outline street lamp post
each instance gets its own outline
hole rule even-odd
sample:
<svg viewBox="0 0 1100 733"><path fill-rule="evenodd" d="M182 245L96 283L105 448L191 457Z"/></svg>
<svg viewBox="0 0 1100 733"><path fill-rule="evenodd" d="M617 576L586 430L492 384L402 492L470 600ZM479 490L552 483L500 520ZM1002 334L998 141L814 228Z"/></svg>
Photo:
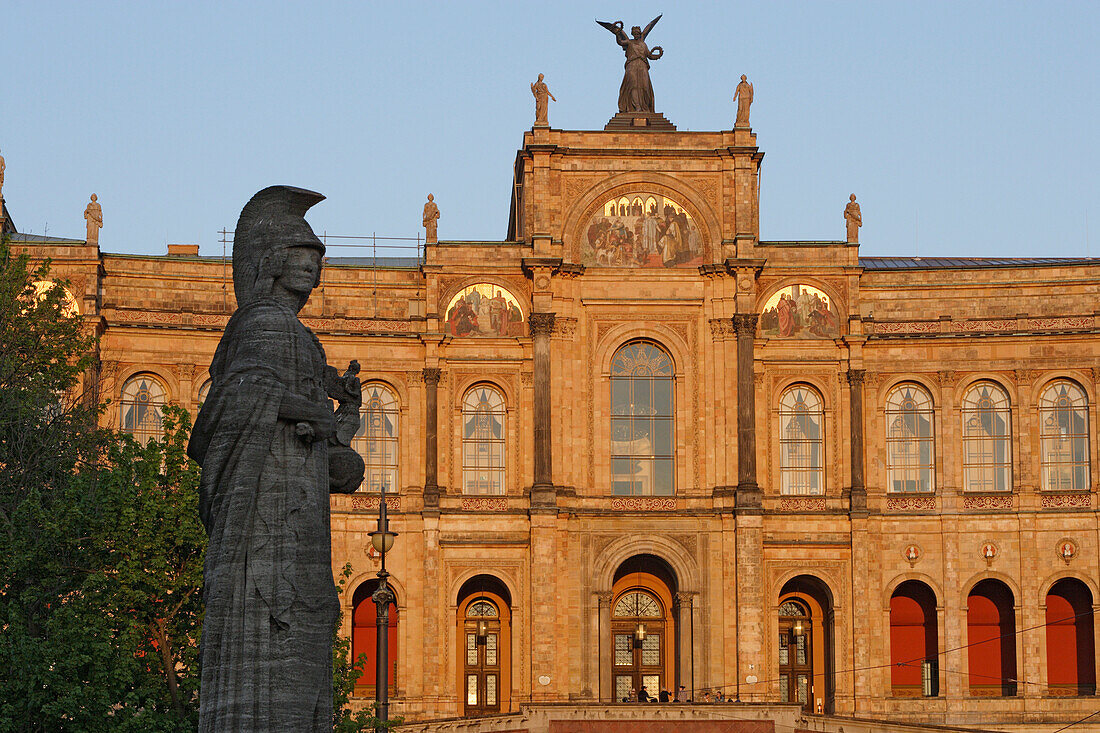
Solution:
<svg viewBox="0 0 1100 733"><path fill-rule="evenodd" d="M381 555L381 567L377 574L379 581L378 587L371 597L376 606L376 715L380 722L377 731L385 731L385 724L389 719L388 680L388 621L389 609L396 599L387 582L389 575L386 569L386 553L392 546L397 533L389 531L384 487L380 496L378 527L376 531L370 533L372 545Z"/></svg>

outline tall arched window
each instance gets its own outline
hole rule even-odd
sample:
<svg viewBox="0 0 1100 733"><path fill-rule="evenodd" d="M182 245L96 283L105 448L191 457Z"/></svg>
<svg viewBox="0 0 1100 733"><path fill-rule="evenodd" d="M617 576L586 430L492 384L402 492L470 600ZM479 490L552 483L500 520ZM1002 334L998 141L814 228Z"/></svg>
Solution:
<svg viewBox="0 0 1100 733"><path fill-rule="evenodd" d="M1047 671L1048 694L1062 696L1094 695L1096 691L1095 654L1093 600L1092 594L1085 584L1075 578L1063 578L1052 586L1046 597Z"/></svg>
<svg viewBox="0 0 1100 733"><path fill-rule="evenodd" d="M201 409L208 397L212 384L212 380L208 378L204 382L200 387L198 392L197 399L196 409Z"/></svg>
<svg viewBox="0 0 1100 733"><path fill-rule="evenodd" d="M469 494L505 494L506 442L505 423L506 413L503 395L496 389L487 385L478 385L467 392L463 400L463 491Z"/></svg>
<svg viewBox="0 0 1100 733"><path fill-rule="evenodd" d="M1088 401L1084 392L1077 384L1061 378L1049 384L1043 391L1039 400L1039 412L1041 436L1041 473L1042 489L1046 491L1087 491L1089 487L1089 452Z"/></svg>
<svg viewBox="0 0 1100 733"><path fill-rule="evenodd" d="M357 587L353 595L352 634L352 661L357 662L361 655L366 655L363 663L357 666L360 671L360 675L356 682L356 688L371 688L356 690L356 695L364 697L373 697L375 692L377 669L377 633L378 627L377 606L371 595L378 589L379 581L371 579ZM387 611L388 661L387 669L388 685L391 692L395 692L399 652L398 643L398 607L392 603Z"/></svg>
<svg viewBox="0 0 1100 733"><path fill-rule="evenodd" d="M782 395L780 401L780 463L781 493L795 495L822 494L824 490L823 455L824 450L823 433L824 414L822 400L815 390L805 385L796 385L787 389Z"/></svg>
<svg viewBox="0 0 1100 733"><path fill-rule="evenodd" d="M166 390L159 380L147 374L139 374L129 379L122 387L120 398L120 423L122 430L132 435L140 442L144 443L151 439L158 439L163 435L162 410L166 402Z"/></svg>
<svg viewBox="0 0 1100 733"><path fill-rule="evenodd" d="M935 595L927 585L917 580L908 580L901 583L892 594L890 602L890 643L892 692L895 697L938 696L938 632Z"/></svg>
<svg viewBox="0 0 1100 733"><path fill-rule="evenodd" d="M1015 696L1017 692L1016 631L1013 593L1003 582L992 579L986 579L979 582L971 591L967 600L967 641L969 686L971 696L982 697Z"/></svg>
<svg viewBox="0 0 1100 733"><path fill-rule="evenodd" d="M639 341L626 344L615 353L611 365L611 474L612 490L614 495L672 495L674 487L674 463L673 362L668 354L650 342Z"/></svg>
<svg viewBox="0 0 1100 733"><path fill-rule="evenodd" d="M887 396L886 411L887 486L890 492L930 492L934 490L934 460L933 413L932 400L926 391L916 384L907 383L896 386Z"/></svg>
<svg viewBox="0 0 1100 733"><path fill-rule="evenodd" d="M991 382L979 382L968 388L962 402L964 486L966 491L1007 491L1011 489L1011 411L1007 395L999 386Z"/></svg>
<svg viewBox="0 0 1100 733"><path fill-rule="evenodd" d="M364 459L365 471L362 489L369 491L380 491L384 488L388 492L397 490L398 440L398 426L399 412L396 396L386 385L379 383L367 383L363 388L360 428L354 439L353 446Z"/></svg>

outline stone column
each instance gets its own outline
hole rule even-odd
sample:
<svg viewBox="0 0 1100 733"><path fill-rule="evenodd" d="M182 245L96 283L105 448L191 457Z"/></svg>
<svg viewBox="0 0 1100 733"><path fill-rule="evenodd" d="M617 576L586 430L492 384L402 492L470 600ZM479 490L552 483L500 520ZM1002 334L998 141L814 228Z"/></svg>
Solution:
<svg viewBox="0 0 1100 733"><path fill-rule="evenodd" d="M863 388L866 372L862 369L848 369L847 376L850 388L850 452L851 470L850 511L854 513L867 513L867 501L864 474L864 455Z"/></svg>
<svg viewBox="0 0 1100 733"><path fill-rule="evenodd" d="M437 511L439 506L438 463L437 435L438 427L438 396L437 391L442 369L435 367L429 367L422 370L422 377L426 387L425 442L425 467L424 504L425 509L433 509Z"/></svg>
<svg viewBox="0 0 1100 733"><path fill-rule="evenodd" d="M694 664L693 655L694 633L693 623L694 603L694 594L690 592L677 592L673 600L673 608L676 642L676 650L675 679L672 691L677 692L681 684L689 689L693 687L695 681L693 671ZM691 694L694 700L694 689Z"/></svg>
<svg viewBox="0 0 1100 733"><path fill-rule="evenodd" d="M739 514L744 509L759 511L762 504L762 494L757 483L756 462L756 440L754 377L754 342L759 314L735 314L733 318L733 328L736 335L737 366L738 470L736 508Z"/></svg>
<svg viewBox="0 0 1100 733"><path fill-rule="evenodd" d="M528 320L533 339L534 395L533 401L534 415L534 473L531 494L531 505L553 506L556 502L552 473L551 393L550 336L554 327L555 314L551 312L532 312Z"/></svg>
<svg viewBox="0 0 1100 733"><path fill-rule="evenodd" d="M614 689L611 671L613 655L613 647L614 641L611 631L611 605L613 597L612 592L599 592L595 594L597 599L598 611L599 656L597 673L598 683L598 698L600 702L614 701L613 696Z"/></svg>

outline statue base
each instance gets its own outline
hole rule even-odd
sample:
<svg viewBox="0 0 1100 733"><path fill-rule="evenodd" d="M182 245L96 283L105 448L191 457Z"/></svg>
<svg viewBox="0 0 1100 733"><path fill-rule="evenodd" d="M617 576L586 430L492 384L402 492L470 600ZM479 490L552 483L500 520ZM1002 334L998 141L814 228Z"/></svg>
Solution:
<svg viewBox="0 0 1100 733"><path fill-rule="evenodd" d="M619 112L605 126L604 131L637 131L641 130L664 131L676 131L676 126L666 119L662 113L650 112Z"/></svg>

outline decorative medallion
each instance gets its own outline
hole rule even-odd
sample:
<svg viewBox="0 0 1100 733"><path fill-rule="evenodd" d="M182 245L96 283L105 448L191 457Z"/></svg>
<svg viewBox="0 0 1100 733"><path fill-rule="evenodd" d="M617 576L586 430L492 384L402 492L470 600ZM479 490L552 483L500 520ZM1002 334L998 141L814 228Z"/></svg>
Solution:
<svg viewBox="0 0 1100 733"><path fill-rule="evenodd" d="M923 551L917 544L908 544L903 551L903 556L910 565L912 567L923 557Z"/></svg>
<svg viewBox="0 0 1100 733"><path fill-rule="evenodd" d="M1064 538L1057 543L1057 552L1059 557L1067 564L1078 555L1078 549L1076 543L1072 540L1068 538Z"/></svg>
<svg viewBox="0 0 1100 733"><path fill-rule="evenodd" d="M820 289L804 284L793 284L779 290L766 301L760 316L759 326L761 337L792 338L836 338L839 334L839 315L829 296Z"/></svg>
<svg viewBox="0 0 1100 733"><path fill-rule="evenodd" d="M581 260L586 265L630 267L696 267L704 262L705 256L704 246L699 228L689 213L677 202L661 194L640 191L611 198L591 217L582 232Z"/></svg>
<svg viewBox="0 0 1100 733"><path fill-rule="evenodd" d="M990 565L999 553L999 549L997 545L991 541L987 541L981 545L980 552L981 557Z"/></svg>
<svg viewBox="0 0 1100 733"><path fill-rule="evenodd" d="M492 283L475 283L464 288L451 299L446 310L447 331L453 336L509 337L526 335L523 311L514 295L499 285Z"/></svg>

